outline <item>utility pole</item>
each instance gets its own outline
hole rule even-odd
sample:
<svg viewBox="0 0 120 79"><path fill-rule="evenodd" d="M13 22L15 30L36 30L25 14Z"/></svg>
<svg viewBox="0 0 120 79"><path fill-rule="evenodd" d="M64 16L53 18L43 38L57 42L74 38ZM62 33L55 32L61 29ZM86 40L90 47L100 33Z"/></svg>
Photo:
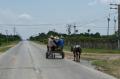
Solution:
<svg viewBox="0 0 120 79"><path fill-rule="evenodd" d="M16 35L16 27L14 27L13 30L14 35Z"/></svg>
<svg viewBox="0 0 120 79"><path fill-rule="evenodd" d="M71 25L69 24L67 26L67 30L69 36L71 33Z"/></svg>
<svg viewBox="0 0 120 79"><path fill-rule="evenodd" d="M114 18L114 31L116 35L116 25L117 21L115 17Z"/></svg>
<svg viewBox="0 0 120 79"><path fill-rule="evenodd" d="M120 49L120 5L118 5L118 49Z"/></svg>
<svg viewBox="0 0 120 79"><path fill-rule="evenodd" d="M8 44L8 30L5 30L6 34L6 40Z"/></svg>
<svg viewBox="0 0 120 79"><path fill-rule="evenodd" d="M108 21L108 27L107 32L107 36L109 36L109 32L110 22L110 13L107 19Z"/></svg>
<svg viewBox="0 0 120 79"><path fill-rule="evenodd" d="M76 34L76 27L78 26L74 25L73 28L74 26L74 34Z"/></svg>
<svg viewBox="0 0 120 79"><path fill-rule="evenodd" d="M75 23L72 27L74 28L74 34L77 34L78 30L77 31L77 27Z"/></svg>
<svg viewBox="0 0 120 79"><path fill-rule="evenodd" d="M109 9L113 9L118 10L118 31L117 35L118 39L118 49L120 49L120 4L109 4L113 6L118 6L113 8L112 7Z"/></svg>

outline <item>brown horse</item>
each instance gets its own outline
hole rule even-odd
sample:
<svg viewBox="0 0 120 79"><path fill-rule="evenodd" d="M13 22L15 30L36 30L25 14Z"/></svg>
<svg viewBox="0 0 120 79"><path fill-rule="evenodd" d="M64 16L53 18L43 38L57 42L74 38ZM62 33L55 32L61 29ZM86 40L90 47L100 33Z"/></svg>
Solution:
<svg viewBox="0 0 120 79"><path fill-rule="evenodd" d="M73 45L72 47L71 45L71 50L73 53L74 57L74 61L79 62L80 62L80 56L82 52L81 46L79 45Z"/></svg>

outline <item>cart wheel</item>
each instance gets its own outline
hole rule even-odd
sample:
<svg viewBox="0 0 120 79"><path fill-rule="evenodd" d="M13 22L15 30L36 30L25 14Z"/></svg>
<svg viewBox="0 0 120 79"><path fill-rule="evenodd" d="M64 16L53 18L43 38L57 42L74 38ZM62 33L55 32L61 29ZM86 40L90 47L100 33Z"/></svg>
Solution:
<svg viewBox="0 0 120 79"><path fill-rule="evenodd" d="M64 59L64 56L65 58L64 52L62 52L62 59Z"/></svg>
<svg viewBox="0 0 120 79"><path fill-rule="evenodd" d="M55 59L55 54L53 54L53 58Z"/></svg>
<svg viewBox="0 0 120 79"><path fill-rule="evenodd" d="M46 59L48 59L48 53L46 53Z"/></svg>

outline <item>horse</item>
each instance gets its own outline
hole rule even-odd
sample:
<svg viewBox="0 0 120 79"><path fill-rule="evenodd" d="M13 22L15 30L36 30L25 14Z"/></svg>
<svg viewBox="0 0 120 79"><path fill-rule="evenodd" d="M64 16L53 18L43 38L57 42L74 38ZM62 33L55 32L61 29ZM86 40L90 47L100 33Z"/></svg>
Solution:
<svg viewBox="0 0 120 79"><path fill-rule="evenodd" d="M73 53L74 57L74 61L79 62L80 62L80 58L82 51L82 49L80 45L73 45L72 47L71 45L71 50Z"/></svg>

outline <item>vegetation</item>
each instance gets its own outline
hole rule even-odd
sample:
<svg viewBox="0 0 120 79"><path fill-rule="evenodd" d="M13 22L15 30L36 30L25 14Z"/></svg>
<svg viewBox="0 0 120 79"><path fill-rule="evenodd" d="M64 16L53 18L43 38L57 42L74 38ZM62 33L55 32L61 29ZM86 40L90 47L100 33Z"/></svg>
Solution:
<svg viewBox="0 0 120 79"><path fill-rule="evenodd" d="M106 36L99 35L101 34L97 32L98 33L92 34L94 33L89 33L90 30L89 29L87 33L73 34L70 35L58 33L57 32L49 31L47 34L43 33L39 33L39 35L37 36L33 36L35 37L31 36L30 39L30 40L35 41L39 41L46 44L49 36L51 35L56 36L63 36L65 41L65 44L69 46L70 46L77 43L78 44L80 44L82 48L98 48L113 49L117 49L117 39L116 35Z"/></svg>
<svg viewBox="0 0 120 79"><path fill-rule="evenodd" d="M102 54L120 54L120 50L116 49L106 49L102 48L104 49L100 48L101 49L95 48L97 49L93 48L82 48L83 53L93 53L97 54L95 53ZM66 51L70 51L71 50L71 46L65 46L64 49Z"/></svg>
<svg viewBox="0 0 120 79"><path fill-rule="evenodd" d="M95 60L91 63L94 65L96 65L96 69L97 69L104 72L114 76L118 78L119 79L120 79L120 59L116 59L114 60Z"/></svg>
<svg viewBox="0 0 120 79"><path fill-rule="evenodd" d="M20 36L16 35L8 35L0 34L0 46L2 46L8 44L12 42L19 41L21 40Z"/></svg>
<svg viewBox="0 0 120 79"><path fill-rule="evenodd" d="M13 42L9 43L11 42L1 45L3 46L0 46L0 53L2 53L6 51L17 44L19 42L17 41Z"/></svg>

